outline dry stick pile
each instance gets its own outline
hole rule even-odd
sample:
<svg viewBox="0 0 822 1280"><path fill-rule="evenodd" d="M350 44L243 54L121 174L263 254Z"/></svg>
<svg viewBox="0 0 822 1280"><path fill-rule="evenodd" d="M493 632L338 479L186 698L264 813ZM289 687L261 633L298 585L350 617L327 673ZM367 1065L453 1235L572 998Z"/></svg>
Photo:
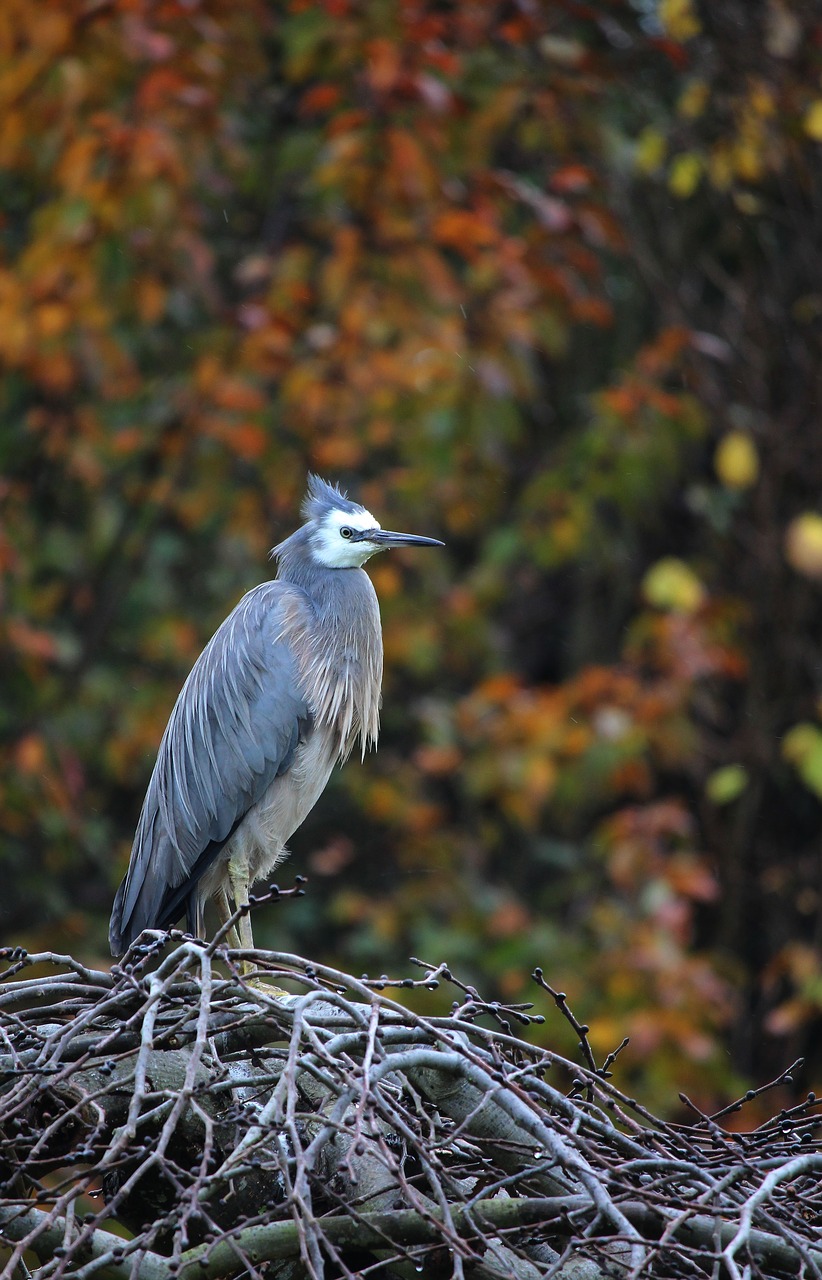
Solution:
<svg viewBox="0 0 822 1280"><path fill-rule="evenodd" d="M110 974L89 970L68 956L1 951L0 992L0 1265L3 1276L21 1280L36 1266L38 1277L283 1277L368 1275L586 1280L636 1276L822 1276L822 1154L816 1149L817 1103L813 1097L745 1135L725 1133L716 1117L697 1117L691 1127L663 1123L613 1087L607 1065L597 1070L582 1027L537 970L535 978L581 1035L584 1068L522 1041L511 1029L530 1020L525 1007L487 1004L442 966L421 964L417 980L359 979L293 956L259 951L250 955L176 936L179 945L160 960L165 936L133 950ZM383 993L393 987L431 988L450 982L457 997L449 1017L420 1017ZM279 998L239 975L239 961L250 957L273 982L287 981L296 994Z"/></svg>

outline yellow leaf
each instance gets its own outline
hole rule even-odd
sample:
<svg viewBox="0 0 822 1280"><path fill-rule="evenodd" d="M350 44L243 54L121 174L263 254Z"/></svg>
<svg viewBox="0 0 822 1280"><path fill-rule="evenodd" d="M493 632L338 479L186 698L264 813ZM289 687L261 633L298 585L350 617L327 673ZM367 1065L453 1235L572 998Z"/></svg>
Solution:
<svg viewBox="0 0 822 1280"><path fill-rule="evenodd" d="M689 119L695 119L703 114L709 98L709 85L703 80L692 80L680 96L677 106L678 114Z"/></svg>
<svg viewBox="0 0 822 1280"><path fill-rule="evenodd" d="M718 142L712 150L708 162L708 173L712 185L719 190L724 191L730 187L733 181L734 173L732 154L725 142Z"/></svg>
<svg viewBox="0 0 822 1280"><path fill-rule="evenodd" d="M651 127L646 127L642 132L637 140L635 155L635 164L639 171L648 174L653 174L660 168L665 159L666 147L666 140L660 131Z"/></svg>
<svg viewBox="0 0 822 1280"><path fill-rule="evenodd" d="M551 538L553 547L563 558L574 554L580 546L583 530L579 522L571 515L559 517L551 523Z"/></svg>
<svg viewBox="0 0 822 1280"><path fill-rule="evenodd" d="M818 99L811 104L806 113L804 120L804 128L806 133L815 141L822 142L822 99Z"/></svg>
<svg viewBox="0 0 822 1280"><path fill-rule="evenodd" d="M805 512L795 518L789 525L786 533L785 546L786 557L794 569L810 578L822 578L822 516L814 512Z"/></svg>
<svg viewBox="0 0 822 1280"><path fill-rule="evenodd" d="M759 457L754 443L749 435L741 431L731 431L726 434L718 444L714 457L714 465L718 477L726 488L741 490L751 487L757 480L759 473Z"/></svg>
<svg viewBox="0 0 822 1280"><path fill-rule="evenodd" d="M654 607L671 612L688 614L697 611L705 600L705 588L697 576L684 561L674 557L667 557L659 561L648 570L642 584L642 589L646 600Z"/></svg>
<svg viewBox="0 0 822 1280"><path fill-rule="evenodd" d="M699 184L703 169L703 158L694 152L685 152L675 157L670 168L668 182L669 188L673 194L681 198L687 198L694 193Z"/></svg>
<svg viewBox="0 0 822 1280"><path fill-rule="evenodd" d="M784 758L793 763L797 763L803 760L818 746L820 738L820 730L812 724L803 722L796 725L787 732L782 739L781 750Z"/></svg>
<svg viewBox="0 0 822 1280"><path fill-rule="evenodd" d="M733 152L735 168L738 175L745 181L756 182L762 177L764 166L764 155L761 140L750 137L741 139L734 147Z"/></svg>
<svg viewBox="0 0 822 1280"><path fill-rule="evenodd" d="M773 91L767 84L760 81L754 84L750 92L749 101L754 114L762 118L771 118L776 112L776 103Z"/></svg>
<svg viewBox="0 0 822 1280"><path fill-rule="evenodd" d="M691 0L659 0L658 16L667 34L677 41L685 41L699 34L701 26Z"/></svg>

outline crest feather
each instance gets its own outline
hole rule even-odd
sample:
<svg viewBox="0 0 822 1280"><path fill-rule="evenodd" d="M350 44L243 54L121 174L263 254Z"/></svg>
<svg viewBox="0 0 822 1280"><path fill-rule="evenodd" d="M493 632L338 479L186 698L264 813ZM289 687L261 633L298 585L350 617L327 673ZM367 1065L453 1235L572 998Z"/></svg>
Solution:
<svg viewBox="0 0 822 1280"><path fill-rule="evenodd" d="M314 473L309 473L307 492L301 506L301 514L305 520L319 521L332 510L339 510L352 514L364 512L364 508L348 498L346 493L336 484L332 485Z"/></svg>

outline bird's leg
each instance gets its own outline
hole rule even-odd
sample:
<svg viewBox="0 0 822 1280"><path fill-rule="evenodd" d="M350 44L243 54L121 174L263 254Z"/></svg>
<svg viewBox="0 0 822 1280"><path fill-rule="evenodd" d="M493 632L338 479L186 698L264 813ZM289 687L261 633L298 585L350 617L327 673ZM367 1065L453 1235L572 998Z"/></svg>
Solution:
<svg viewBox="0 0 822 1280"><path fill-rule="evenodd" d="M249 893L249 877L246 863L232 858L228 864L228 871L232 894L236 908L248 903ZM237 928L239 944L240 948L250 950L254 949L253 934L249 908L240 918ZM249 961L242 961L242 968L245 973L252 972L254 965Z"/></svg>
<svg viewBox="0 0 822 1280"><path fill-rule="evenodd" d="M197 938L201 940L205 938L204 918L203 901L200 895L195 892L190 900L187 915L187 924L189 931Z"/></svg>
<svg viewBox="0 0 822 1280"><path fill-rule="evenodd" d="M232 859L228 862L228 874L235 906L247 905L247 912L240 917L238 924L239 941L241 949L254 950L254 945L249 903L249 875L246 861ZM243 960L240 967L248 985L254 986L274 997L284 996L288 994L280 988L257 977L251 977L255 972L255 966L251 960Z"/></svg>
<svg viewBox="0 0 822 1280"><path fill-rule="evenodd" d="M226 925L233 914L225 888L221 885L214 894L214 899L221 925ZM230 948L239 949L241 944L236 926L232 924L229 928L225 938Z"/></svg>

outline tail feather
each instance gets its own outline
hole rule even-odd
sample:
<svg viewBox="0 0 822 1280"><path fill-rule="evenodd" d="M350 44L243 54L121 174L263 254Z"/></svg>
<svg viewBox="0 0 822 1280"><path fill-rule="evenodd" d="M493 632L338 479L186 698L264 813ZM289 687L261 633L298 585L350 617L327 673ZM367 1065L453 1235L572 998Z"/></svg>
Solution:
<svg viewBox="0 0 822 1280"><path fill-rule="evenodd" d="M112 955L116 957L123 955L144 929L168 930L186 913L190 930L203 915L198 906L199 893L198 886L202 877L234 834L243 818L239 818L224 840L209 842L180 884L173 886L150 872L155 855L149 858L138 889L134 892L131 883L132 866L118 889L113 906L109 931L109 941ZM160 864L162 859L158 856L155 863Z"/></svg>

